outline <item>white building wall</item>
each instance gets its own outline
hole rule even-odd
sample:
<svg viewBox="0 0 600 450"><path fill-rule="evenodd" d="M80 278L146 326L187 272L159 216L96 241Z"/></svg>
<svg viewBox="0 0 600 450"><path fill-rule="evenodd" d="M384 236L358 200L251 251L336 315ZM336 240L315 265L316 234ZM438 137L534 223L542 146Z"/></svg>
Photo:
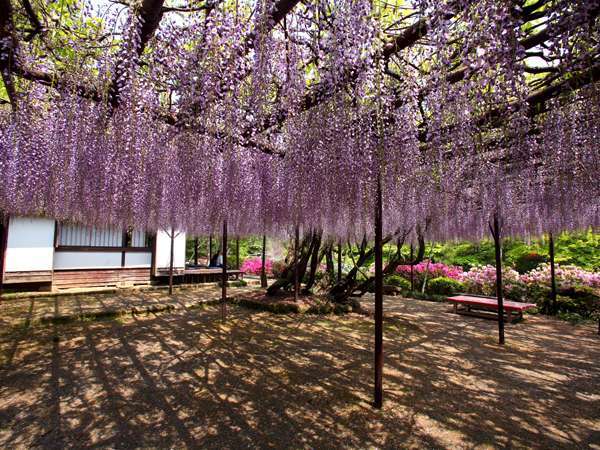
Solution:
<svg viewBox="0 0 600 450"><path fill-rule="evenodd" d="M88 252L77 252L59 251L55 253L54 262L54 270L81 269L102 269L121 268L122 256L122 252L104 252L100 251ZM150 268L152 257L151 252L126 252L125 257L125 268Z"/></svg>
<svg viewBox="0 0 600 450"><path fill-rule="evenodd" d="M125 259L125 267L134 268L150 268L152 260L152 254L149 252L126 252Z"/></svg>
<svg viewBox="0 0 600 450"><path fill-rule="evenodd" d="M55 227L55 221L51 219L34 217L10 217L9 221L5 265L5 272L50 271L55 270L90 269L106 269L121 268L122 252L101 252L55 251L54 245ZM156 268L168 268L170 261L170 238L164 230L158 230L156 237ZM132 268L150 268L152 261L152 252L129 252L125 252L125 267ZM185 268L186 234L182 232L176 236L174 246L174 268Z"/></svg>
<svg viewBox="0 0 600 450"><path fill-rule="evenodd" d="M38 271L50 271L53 267L55 221L51 219L32 217L10 217L9 220L6 255L5 262L5 272Z"/></svg>
<svg viewBox="0 0 600 450"><path fill-rule="evenodd" d="M165 268L169 268L170 262L170 249L171 239L165 231L159 230L156 235L156 268L160 269ZM173 268L185 268L186 244L186 237L184 232L180 232L175 238L174 247L174 261Z"/></svg>
<svg viewBox="0 0 600 450"><path fill-rule="evenodd" d="M98 269L121 268L121 252L77 252L59 251L55 253L54 262L54 270L79 269Z"/></svg>

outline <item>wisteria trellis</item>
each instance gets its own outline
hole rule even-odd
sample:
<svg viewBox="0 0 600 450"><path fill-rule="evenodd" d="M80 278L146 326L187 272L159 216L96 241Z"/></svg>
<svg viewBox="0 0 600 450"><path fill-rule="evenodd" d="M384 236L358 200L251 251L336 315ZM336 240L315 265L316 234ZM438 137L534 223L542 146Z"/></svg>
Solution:
<svg viewBox="0 0 600 450"><path fill-rule="evenodd" d="M148 0L127 8L128 20L110 16L107 21L123 29L120 50L64 71L51 87L36 81L31 73L54 70L35 58L24 42L3 50L18 62L3 71L5 81L22 76L35 82L21 82L12 98L13 108L4 107L0 120L0 210L10 214L43 215L97 225L109 224L154 229L173 226L198 235L216 231L225 217L234 234L288 234L295 224L346 239L371 234L376 173L382 172L385 232L426 223L432 239L475 238L486 233L490 213L501 211L505 234L529 234L599 225L600 111L598 1L539 1L536 8L507 1L479 0L399 2L395 8L363 0L308 1L280 17L280 5L266 0L234 7L213 2L206 11L163 20L151 40L144 39L142 11ZM527 63L535 52L547 63L539 72L551 74L540 81ZM546 22L537 33L527 29L540 21ZM397 21L403 28L390 38L390 31ZM410 45L403 45L412 32L419 32ZM85 6L80 14L93 14Z"/></svg>

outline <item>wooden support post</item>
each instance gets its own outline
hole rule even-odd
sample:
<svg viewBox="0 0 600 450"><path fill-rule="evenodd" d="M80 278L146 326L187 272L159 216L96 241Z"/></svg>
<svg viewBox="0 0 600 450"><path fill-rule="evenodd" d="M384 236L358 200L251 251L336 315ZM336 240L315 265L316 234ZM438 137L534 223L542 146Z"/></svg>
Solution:
<svg viewBox="0 0 600 450"><path fill-rule="evenodd" d="M410 284L411 292L414 291L414 247L412 243L411 242L410 249Z"/></svg>
<svg viewBox="0 0 600 450"><path fill-rule="evenodd" d="M338 244L337 267L337 284L341 283L342 273L342 249L341 240Z"/></svg>
<svg viewBox="0 0 600 450"><path fill-rule="evenodd" d="M173 227L171 227L170 238L170 252L169 275L169 295L172 295L173 289L173 277L174 255L174 248L175 232Z"/></svg>
<svg viewBox="0 0 600 450"><path fill-rule="evenodd" d="M502 250L501 246L502 242L501 227L498 210L493 215L493 223L490 227L493 236L495 247L496 273L496 290L498 306L498 321L499 343L500 345L504 345L505 341L504 324L503 292L502 275Z"/></svg>
<svg viewBox="0 0 600 450"><path fill-rule="evenodd" d="M0 210L0 296L3 291L3 284L5 264L6 256L7 242L9 229L9 225L8 216L5 216ZM56 228L55 231L56 234Z"/></svg>
<svg viewBox="0 0 600 450"><path fill-rule="evenodd" d="M552 314L556 314L558 312L557 301L556 277L555 268L555 262L554 241L552 231L549 234L549 254L550 258L551 280L551 304L550 309Z"/></svg>
<svg viewBox="0 0 600 450"><path fill-rule="evenodd" d="M266 235L263 234L262 246L261 265L261 288L267 288L267 284L266 265Z"/></svg>
<svg viewBox="0 0 600 450"><path fill-rule="evenodd" d="M194 264L197 266L199 262L199 242L197 236L194 240Z"/></svg>
<svg viewBox="0 0 600 450"><path fill-rule="evenodd" d="M297 303L299 299L299 289L300 285L299 274L299 269L298 265L299 259L299 255L298 251L299 245L299 227L300 226L296 225L295 230L294 254L294 299Z"/></svg>
<svg viewBox="0 0 600 450"><path fill-rule="evenodd" d="M212 234L209 235L208 254L208 265L210 265L212 259L212 255L213 241Z"/></svg>
<svg viewBox="0 0 600 450"><path fill-rule="evenodd" d="M221 316L222 320L225 320L227 311L226 307L227 295L227 286L228 282L227 269L227 222L226 218L223 222L222 243L222 281Z"/></svg>
<svg viewBox="0 0 600 450"><path fill-rule="evenodd" d="M381 179L379 174L377 181L377 187L375 211L375 343L374 366L374 406L378 409L382 407L383 393L382 381L383 363L383 262L382 233L382 196Z"/></svg>
<svg viewBox="0 0 600 450"><path fill-rule="evenodd" d="M236 270L239 270L240 266L240 241L239 236L236 236Z"/></svg>

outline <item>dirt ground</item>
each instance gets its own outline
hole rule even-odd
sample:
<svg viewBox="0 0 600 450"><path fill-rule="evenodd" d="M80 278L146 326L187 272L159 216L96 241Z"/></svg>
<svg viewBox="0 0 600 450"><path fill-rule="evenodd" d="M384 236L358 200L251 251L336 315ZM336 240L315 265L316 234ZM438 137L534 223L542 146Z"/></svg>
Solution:
<svg viewBox="0 0 600 450"><path fill-rule="evenodd" d="M373 318L356 315L339 316L277 315L230 306L226 323L221 323L218 306L110 320L33 327L5 327L0 332L0 448L83 448L100 447L123 448L341 448L600 448L600 340L593 325L575 325L530 315L524 322L507 326L507 344L503 349L496 344L496 324L489 320L453 315L448 305L390 297L386 301L385 337L384 408L380 411L372 409Z"/></svg>

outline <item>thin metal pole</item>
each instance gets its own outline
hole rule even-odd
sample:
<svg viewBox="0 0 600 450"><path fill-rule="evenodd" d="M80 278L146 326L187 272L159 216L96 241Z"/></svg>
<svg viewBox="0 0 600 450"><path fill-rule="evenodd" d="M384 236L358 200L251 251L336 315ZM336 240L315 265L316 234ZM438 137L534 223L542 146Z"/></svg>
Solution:
<svg viewBox="0 0 600 450"><path fill-rule="evenodd" d="M337 268L337 282L341 284L342 272L342 247L341 242L338 243Z"/></svg>
<svg viewBox="0 0 600 450"><path fill-rule="evenodd" d="M174 229L175 228L171 227L170 240L170 252L169 275L169 295L172 295L173 289L173 277L174 255L174 246L175 234Z"/></svg>
<svg viewBox="0 0 600 450"><path fill-rule="evenodd" d="M551 280L551 313L556 314L557 312L557 293L556 284L555 261L555 252L554 241L552 231L549 234L549 254L550 258Z"/></svg>
<svg viewBox="0 0 600 450"><path fill-rule="evenodd" d="M212 234L209 235L208 255L208 265L210 265L212 258L212 253L213 241Z"/></svg>
<svg viewBox="0 0 600 450"><path fill-rule="evenodd" d="M501 242L502 238L501 233L501 227L499 221L498 212L496 211L493 218L493 228L492 232L494 240L495 248L496 272L496 290L498 306L498 321L499 343L500 345L504 345L505 341L504 324L503 292L502 275L502 265Z"/></svg>
<svg viewBox="0 0 600 450"><path fill-rule="evenodd" d="M261 285L262 289L267 287L266 265L266 235L263 234L262 246L262 250L261 271Z"/></svg>
<svg viewBox="0 0 600 450"><path fill-rule="evenodd" d="M295 230L294 256L294 298L296 302L298 302L299 296L299 272L298 263L299 257L298 253L299 243L299 227L300 226L296 225Z"/></svg>
<svg viewBox="0 0 600 450"><path fill-rule="evenodd" d="M226 218L223 222L222 243L222 287L221 310L221 316L222 320L225 320L227 311L226 307L227 293L227 284L228 280L227 271L227 221Z"/></svg>
<svg viewBox="0 0 600 450"><path fill-rule="evenodd" d="M236 269L239 270L240 266L240 241L239 236L236 236Z"/></svg>
<svg viewBox="0 0 600 450"><path fill-rule="evenodd" d="M194 240L194 264L197 265L198 265L199 255L198 256L199 250L199 242L197 236Z"/></svg>
<svg viewBox="0 0 600 450"><path fill-rule="evenodd" d="M383 267L382 228L382 202L381 179L379 174L377 181L377 189L375 211L375 343L374 366L374 406L378 409L382 407L383 393L382 381L383 365Z"/></svg>
<svg viewBox="0 0 600 450"><path fill-rule="evenodd" d="M410 280L411 292L414 291L414 247L412 243L411 242L410 249Z"/></svg>

